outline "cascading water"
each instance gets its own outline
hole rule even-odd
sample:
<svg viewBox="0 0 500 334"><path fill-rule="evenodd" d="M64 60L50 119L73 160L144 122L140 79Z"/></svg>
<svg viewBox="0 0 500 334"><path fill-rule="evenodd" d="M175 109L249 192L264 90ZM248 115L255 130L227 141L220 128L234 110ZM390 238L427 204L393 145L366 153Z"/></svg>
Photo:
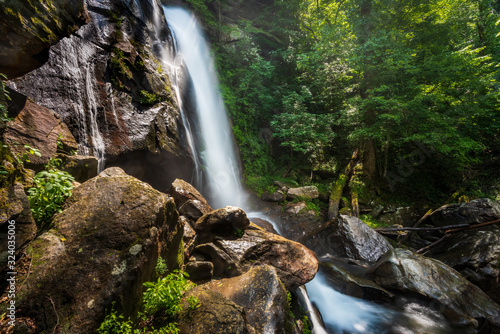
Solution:
<svg viewBox="0 0 500 334"><path fill-rule="evenodd" d="M197 123L200 124L199 142L197 146L201 157L202 168L207 179L204 185L205 194L213 206L217 208L229 205L245 207L244 202L245 195L240 181L239 166L235 151L231 128L221 96L218 90L218 82L208 45L196 20L191 14L183 9L177 8L164 7L165 16L176 41L177 49L176 56L182 58L192 80L196 110Z"/></svg>
<svg viewBox="0 0 500 334"><path fill-rule="evenodd" d="M184 124L197 169L200 164L207 179L208 189L205 194L211 201L212 206L217 207L232 205L246 208L245 197L239 178L239 170L231 130L222 99L218 91L218 83L208 46L195 18L184 9L164 7L164 13L175 40L176 53L174 59L169 61L174 70L172 82L182 111L182 100L179 88L179 73L184 65L192 80L196 110L196 120L199 130L196 136L192 136L189 121L183 114ZM422 310L415 306L407 312L402 313L390 310L381 306L341 294L328 285L321 271L312 281L306 284L309 297L302 286L297 292L300 300L309 313L314 327L311 331L315 334L338 333L380 334L385 333L398 333L411 334L419 332L448 333L447 329L442 331L440 320L435 321L422 315ZM417 331L411 329L405 324L413 317L426 320ZM271 222L269 218L258 212L249 212L248 217L259 217ZM312 305L314 302L326 327L324 328ZM207 190L200 183L195 186ZM391 323L395 321L402 322L396 326ZM199 140L196 144L194 137ZM201 155L198 161L197 154Z"/></svg>

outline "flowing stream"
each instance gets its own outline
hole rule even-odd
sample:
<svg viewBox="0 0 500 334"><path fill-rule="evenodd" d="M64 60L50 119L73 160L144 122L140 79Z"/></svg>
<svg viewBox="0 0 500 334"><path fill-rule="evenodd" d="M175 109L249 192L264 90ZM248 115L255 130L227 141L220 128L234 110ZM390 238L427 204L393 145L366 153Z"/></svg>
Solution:
<svg viewBox="0 0 500 334"><path fill-rule="evenodd" d="M183 119L188 136L188 141L193 154L198 174L204 174L203 184L195 184L209 200L210 204L215 208L233 205L247 209L246 198L240 179L240 170L230 125L219 89L218 81L209 47L195 17L184 9L164 6L164 13L175 40L175 54L170 63L175 69L173 84L183 113L181 93L179 87L179 73L185 69L189 73L195 108L194 127L190 126L188 118L183 115ZM407 313L393 311L376 304L341 294L328 285L324 275L320 271L313 280L306 284L307 290L302 287L296 292L308 312L313 326L312 332L316 334L357 333L399 333L410 334L425 330L436 333L436 326L441 326L438 320L423 325L416 332L405 325L409 318L421 319L425 318L413 309ZM249 212L248 217L262 218L272 222L269 218L258 212ZM397 320L402 324L395 327L393 322ZM313 304L319 310L319 315L316 314ZM197 133L193 135L191 128L196 129ZM273 223L278 232L278 227ZM197 181L201 182L200 176Z"/></svg>

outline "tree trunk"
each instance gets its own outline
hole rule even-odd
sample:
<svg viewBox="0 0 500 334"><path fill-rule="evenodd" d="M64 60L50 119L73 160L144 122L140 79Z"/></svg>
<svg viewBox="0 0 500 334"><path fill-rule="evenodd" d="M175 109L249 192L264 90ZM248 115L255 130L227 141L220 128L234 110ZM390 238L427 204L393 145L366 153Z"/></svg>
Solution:
<svg viewBox="0 0 500 334"><path fill-rule="evenodd" d="M339 206L343 191L343 190L349 179L351 174L353 171L358 159L358 150L356 149L353 154L349 163L345 169L343 174L341 174L335 183L331 191L329 198L328 216L328 220L334 219L338 216L339 210Z"/></svg>

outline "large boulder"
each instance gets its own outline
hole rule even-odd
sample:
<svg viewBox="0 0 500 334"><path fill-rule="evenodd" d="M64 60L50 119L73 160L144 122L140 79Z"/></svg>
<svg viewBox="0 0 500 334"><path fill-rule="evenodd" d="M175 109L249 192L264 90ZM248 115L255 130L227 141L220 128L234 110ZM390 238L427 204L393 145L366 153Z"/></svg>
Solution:
<svg viewBox="0 0 500 334"><path fill-rule="evenodd" d="M311 237L305 241L305 245L314 250L320 256L329 254L333 256L373 262L376 261L388 251L393 248L386 239L371 228L358 218L351 216L341 215L331 223L319 233L312 233Z"/></svg>
<svg viewBox="0 0 500 334"><path fill-rule="evenodd" d="M212 281L204 286L212 290L220 293L233 302L242 307L248 324L253 327L256 333L271 333L275 334L282 333L286 333L286 325L289 312L287 304L287 292L284 286L281 282L275 268L267 265L254 267L244 274L236 277Z"/></svg>
<svg viewBox="0 0 500 334"><path fill-rule="evenodd" d="M399 249L394 249L380 259L371 271L370 275L376 283L389 290L420 295L438 304L444 315L459 323L468 323L473 326L477 326L478 322L473 319L485 319L498 329L500 325L500 306L493 301L482 291L463 277L456 271L438 260L424 257L407 250Z"/></svg>
<svg viewBox="0 0 500 334"><path fill-rule="evenodd" d="M150 186L126 174L120 168L110 168L76 188L71 197L67 200L63 211L53 219L53 229L35 240L29 251L32 257L32 270L17 294L18 317L30 317L38 332L57 329L61 332L74 333L94 333L105 315L104 310L110 307L112 301L117 301L116 309L128 316L135 315L140 306L144 282L152 280L158 256L163 256L170 270L178 268L183 261L182 239L183 230L172 198L155 190Z"/></svg>
<svg viewBox="0 0 500 334"><path fill-rule="evenodd" d="M500 219L500 203L494 200L483 198L485 199L478 199L464 203L458 203L446 205L436 210L427 218L425 222L430 222L436 226L443 226L465 224L469 224L471 225L484 223Z"/></svg>
<svg viewBox="0 0 500 334"><path fill-rule="evenodd" d="M9 262L9 255L18 260L20 251L24 249L28 243L36 237L37 227L30 210L28 198L24 191L23 185L19 183L0 188L0 271L4 270ZM9 248L9 237L15 236L15 249Z"/></svg>
<svg viewBox="0 0 500 334"><path fill-rule="evenodd" d="M318 270L318 261L315 254L304 246L296 242L284 238L278 235L259 229L247 229L241 237L237 238L218 239L213 243L231 257L239 270L245 272L254 266L267 264L276 268L279 277L287 289L294 289L312 280Z"/></svg>
<svg viewBox="0 0 500 334"><path fill-rule="evenodd" d="M8 145L11 151L14 155L18 156L20 160L26 160L24 165L37 171L41 169L58 150L59 146L68 153L78 150L78 144L66 125L62 121L60 116L56 114L51 110L33 102L24 95L11 91L10 94L12 99L9 104L9 114L14 118L6 129L3 138L4 142ZM41 156L29 154L26 145L39 150ZM27 159L23 158L25 154Z"/></svg>
<svg viewBox="0 0 500 334"><path fill-rule="evenodd" d="M236 334L257 333L249 331L246 321L243 308L225 297L221 294L205 287L200 286L188 292L185 298L194 297L200 299L199 307L194 310L189 310L188 302L185 302L184 311L180 316L179 327L181 334Z"/></svg>
<svg viewBox="0 0 500 334"><path fill-rule="evenodd" d="M499 277L500 241L500 230L491 226L489 229L464 231L450 236L440 243L431 249L432 256L460 272L463 276L483 290L490 297L498 303L500 303L500 281Z"/></svg>
<svg viewBox="0 0 500 334"><path fill-rule="evenodd" d="M4 73L11 78L24 74L40 66L47 60L48 48L63 38L73 33L82 25L87 23L90 19L85 7L85 0L54 0L49 2L41 1L27 1L7 0L1 2L0 11L0 73Z"/></svg>

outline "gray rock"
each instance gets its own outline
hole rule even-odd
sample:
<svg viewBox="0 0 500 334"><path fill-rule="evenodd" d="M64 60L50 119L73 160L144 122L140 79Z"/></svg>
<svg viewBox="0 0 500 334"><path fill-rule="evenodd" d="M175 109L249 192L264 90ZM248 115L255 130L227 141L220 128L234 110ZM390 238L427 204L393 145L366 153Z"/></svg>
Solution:
<svg viewBox="0 0 500 334"><path fill-rule="evenodd" d="M479 224L495 220L500 219L500 203L490 199L479 199L464 203L459 203L446 205L433 212L425 222L431 221L436 226L443 226L463 224Z"/></svg>
<svg viewBox="0 0 500 334"><path fill-rule="evenodd" d="M327 243L330 248L329 253L335 256L373 262L376 261L388 251L393 248L386 239L371 228L358 218L350 216L340 215L332 224L326 235Z"/></svg>
<svg viewBox="0 0 500 334"><path fill-rule="evenodd" d="M311 199L318 198L319 196L319 192L316 186L306 186L304 187L294 188L290 188L287 193L287 197L294 199L300 198L305 199Z"/></svg>
<svg viewBox="0 0 500 334"><path fill-rule="evenodd" d="M499 263L500 255L500 230L497 228L490 228L486 230L476 230L466 231L452 235L430 250L432 250L432 256L440 260L458 271L471 282L479 287L498 303L500 303Z"/></svg>
<svg viewBox="0 0 500 334"><path fill-rule="evenodd" d="M58 167L62 170L67 172L74 177L76 181L82 183L98 175L98 159L92 156L69 155L63 154L58 154L54 157L62 160L62 165Z"/></svg>
<svg viewBox="0 0 500 334"><path fill-rule="evenodd" d="M371 271L370 275L376 283L389 290L415 293L435 301L444 306L445 310L452 313L461 318L460 322L476 323L470 318L486 319L495 326L500 326L500 306L493 301L482 291L463 277L456 271L438 260L424 257L406 250L394 249L380 259Z"/></svg>
<svg viewBox="0 0 500 334"><path fill-rule="evenodd" d="M262 200L270 202L281 202L285 200L286 198L285 194L280 190L277 191L273 193L271 193L265 192L261 197Z"/></svg>
<svg viewBox="0 0 500 334"><path fill-rule="evenodd" d="M230 300L243 308L246 320L256 333L268 333L283 334L287 333L285 323L290 320L288 313L283 311L287 309L287 292L284 285L281 282L275 268L267 265L254 267L244 274L236 277L212 281L205 285L207 288L220 293Z"/></svg>

